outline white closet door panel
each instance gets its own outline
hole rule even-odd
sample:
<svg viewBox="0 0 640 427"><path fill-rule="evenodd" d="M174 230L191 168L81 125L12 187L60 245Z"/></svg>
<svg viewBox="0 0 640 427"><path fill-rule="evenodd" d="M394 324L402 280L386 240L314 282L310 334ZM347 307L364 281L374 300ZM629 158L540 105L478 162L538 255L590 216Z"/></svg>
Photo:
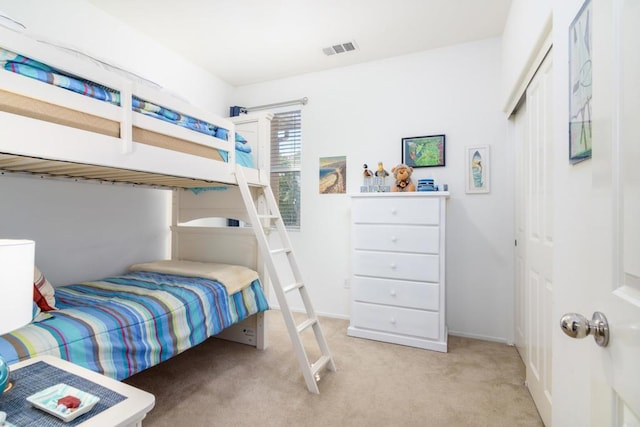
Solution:
<svg viewBox="0 0 640 427"><path fill-rule="evenodd" d="M395 225L391 226L383 225L361 224L356 224L354 227L353 249L364 249L388 251L412 252L438 254L440 245L439 236L439 228L434 226L405 226Z"/></svg>
<svg viewBox="0 0 640 427"><path fill-rule="evenodd" d="M355 251L353 262L353 270L355 275L362 276L369 276L398 279L433 282L439 282L439 255L426 255L402 253L391 253L375 252Z"/></svg>
<svg viewBox="0 0 640 427"><path fill-rule="evenodd" d="M404 281L364 277L355 277L352 282L351 292L354 301L391 305L419 309L438 311L440 307L439 289L440 285L436 283L428 283Z"/></svg>
<svg viewBox="0 0 640 427"><path fill-rule="evenodd" d="M431 339L439 339L439 317L438 313L397 307L383 306L372 304L355 302L352 307L352 319L355 327L382 331Z"/></svg>
<svg viewBox="0 0 640 427"><path fill-rule="evenodd" d="M374 223L438 225L440 222L439 198L419 198L415 197L401 198L388 197L383 199L375 198L363 198L352 206L352 218L355 223Z"/></svg>

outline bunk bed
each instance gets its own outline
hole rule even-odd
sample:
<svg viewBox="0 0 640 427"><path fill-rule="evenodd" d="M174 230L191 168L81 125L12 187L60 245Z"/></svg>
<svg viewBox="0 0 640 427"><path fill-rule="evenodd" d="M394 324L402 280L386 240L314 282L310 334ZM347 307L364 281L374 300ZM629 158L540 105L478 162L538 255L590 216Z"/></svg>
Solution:
<svg viewBox="0 0 640 427"><path fill-rule="evenodd" d="M231 120L201 110L131 74L74 51L0 26L0 173L21 173L134 184L174 190L171 262L197 264L196 274L190 268L166 271L158 268L158 263L136 268L122 275L74 285L57 287L55 291L59 307L26 327L0 338L0 351L9 363L42 354L53 354L118 379L124 378L162 361L214 335L263 348L267 345L263 313L267 308L262 286L266 274L253 231L244 227L191 226L190 221L203 218L232 218L247 220L246 206L236 186L238 169L249 184L268 185L270 113L249 115ZM219 281L217 272L209 276L200 274L212 266L232 264L256 273L256 277L236 285Z"/></svg>

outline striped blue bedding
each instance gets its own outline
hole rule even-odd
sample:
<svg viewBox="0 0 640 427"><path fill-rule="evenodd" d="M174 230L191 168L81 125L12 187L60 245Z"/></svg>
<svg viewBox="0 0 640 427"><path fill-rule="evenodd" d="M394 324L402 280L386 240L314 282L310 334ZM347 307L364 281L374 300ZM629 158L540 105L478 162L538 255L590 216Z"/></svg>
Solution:
<svg viewBox="0 0 640 427"><path fill-rule="evenodd" d="M9 364L38 355L54 355L108 376L120 380L166 360L220 332L225 328L254 314L268 309L266 298L258 281L232 295L228 295L225 287L213 280L148 272L132 272L100 280L56 288L56 304L60 310L51 311L52 317L26 326L14 332L0 336L0 353Z"/></svg>

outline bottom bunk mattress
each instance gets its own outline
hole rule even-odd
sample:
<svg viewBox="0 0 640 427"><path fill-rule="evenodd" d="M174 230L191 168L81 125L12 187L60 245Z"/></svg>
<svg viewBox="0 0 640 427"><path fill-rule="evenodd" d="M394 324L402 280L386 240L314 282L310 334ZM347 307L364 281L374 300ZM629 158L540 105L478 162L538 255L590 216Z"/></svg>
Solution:
<svg viewBox="0 0 640 427"><path fill-rule="evenodd" d="M0 353L8 364L43 354L56 356L116 379L120 380L166 360L220 332L225 328L250 316L268 309L266 298L258 280L229 296L226 287L216 280L144 271L137 271L92 282L56 287L55 294L57 310L47 312L46 318L0 337Z"/></svg>

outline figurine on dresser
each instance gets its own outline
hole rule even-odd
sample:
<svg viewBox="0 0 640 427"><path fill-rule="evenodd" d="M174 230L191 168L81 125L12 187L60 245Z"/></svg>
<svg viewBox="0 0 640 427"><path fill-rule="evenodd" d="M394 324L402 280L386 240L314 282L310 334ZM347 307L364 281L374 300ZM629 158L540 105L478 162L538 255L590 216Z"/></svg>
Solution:
<svg viewBox="0 0 640 427"><path fill-rule="evenodd" d="M362 166L364 167L363 174L363 185L367 187L371 186L372 179L374 175L369 169L367 163Z"/></svg>
<svg viewBox="0 0 640 427"><path fill-rule="evenodd" d="M385 170L382 162L378 162L378 167L375 173L375 175L378 179L379 183L379 185L383 185L386 183L386 179L389 175L389 173Z"/></svg>
<svg viewBox="0 0 640 427"><path fill-rule="evenodd" d="M387 184L387 178L389 175L388 171L384 169L383 162L378 162L378 166L376 172L374 173L375 177L374 181L378 192L386 192L391 190Z"/></svg>

